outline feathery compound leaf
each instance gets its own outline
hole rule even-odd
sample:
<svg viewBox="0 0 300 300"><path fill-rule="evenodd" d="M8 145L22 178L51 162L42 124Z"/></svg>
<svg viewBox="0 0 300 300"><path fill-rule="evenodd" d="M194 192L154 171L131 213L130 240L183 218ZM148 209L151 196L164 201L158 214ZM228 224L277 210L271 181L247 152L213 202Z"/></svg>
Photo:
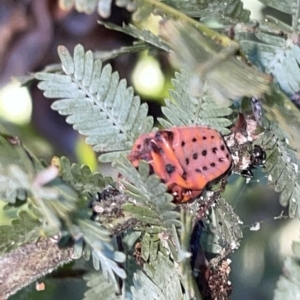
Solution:
<svg viewBox="0 0 300 300"><path fill-rule="evenodd" d="M49 167L45 169L33 176L33 174L28 174L17 165L11 165L4 168L0 164L0 174L9 179L9 189L17 191L20 190L25 190L28 194L27 201L36 209L39 217L42 216L45 221L44 228L48 233L55 234L61 229L62 225L61 220L63 220L67 223L69 222L70 214L75 211L76 207L77 195L71 188L61 181L61 179L56 177L58 174L58 170L54 167ZM0 186L1 190L6 187Z"/></svg>
<svg viewBox="0 0 300 300"><path fill-rule="evenodd" d="M24 185L26 185L26 179L21 176L20 174L10 176L10 168L17 165L20 170L26 174L25 176L33 179L39 171L43 170L44 168L38 159L34 156L28 151L24 148L21 142L17 137L13 136L0 124L0 154L1 152L0 161L0 199L7 202L11 203L15 203L16 199L22 200L26 200L27 196L24 189ZM23 183L19 182L23 180ZM19 179L18 175L20 175Z"/></svg>
<svg viewBox="0 0 300 300"><path fill-rule="evenodd" d="M267 151L267 159L263 170L268 173L268 180L275 185L275 192L281 192L280 199L280 204L286 207L289 203L289 213L290 217L300 217L299 212L300 200L300 180L299 169L300 163L299 154L291 149L288 144L288 142L280 128L272 127L264 133L264 134L256 143L262 146Z"/></svg>
<svg viewBox="0 0 300 300"><path fill-rule="evenodd" d="M287 39L273 33L258 31L255 36L260 40L260 42L254 41L241 40L240 43L243 50L250 58L254 58L254 60L259 62L265 69L269 73L273 75L281 89L288 95L291 96L300 90L300 70L299 66L300 62L300 49L298 45L293 43L292 37Z"/></svg>
<svg viewBox="0 0 300 300"><path fill-rule="evenodd" d="M104 153L98 158L104 162L111 161L122 153L128 151L138 136L143 133L150 132L153 126L153 118L147 116L148 110L147 104L140 104L140 97L134 96L133 87L127 88L126 80L119 81L119 76L117 72L112 73L111 65L107 65L102 68L102 63L100 59L93 61L91 50L85 53L84 49L81 45L77 45L74 50L74 57L72 58L66 47L60 46L58 50L62 63L66 75L59 74L37 73L36 78L43 81L38 84L39 89L44 90L44 96L51 98L64 98L61 100L55 101L52 105L52 109L56 110L63 115L68 115L66 121L82 134L88 136L86 140L88 144L95 145L93 149Z"/></svg>
<svg viewBox="0 0 300 300"><path fill-rule="evenodd" d="M224 198L219 198L215 206L211 207L210 221L209 228L211 232L218 236L222 244L227 248L229 247L234 250L239 247L239 243L243 236L242 229L242 223L239 218L233 210L232 206L227 203Z"/></svg>
<svg viewBox="0 0 300 300"><path fill-rule="evenodd" d="M65 157L61 157L56 160L55 164L59 166L60 172L62 179L73 187L77 192L82 193L89 192L95 194L106 187L107 185L111 185L113 183L113 179L110 177L103 177L99 172L92 173L89 167L85 165L80 166L74 163L71 165L69 160Z"/></svg>
<svg viewBox="0 0 300 300"><path fill-rule="evenodd" d="M122 279L126 278L126 272L116 263L125 261L125 254L114 250L110 234L111 233L99 224L95 222L87 220L78 220L78 224L83 237L86 244L90 247L94 265L95 269L98 270L101 268L103 274L106 279L110 278L117 292L119 289L118 283L115 274Z"/></svg>
<svg viewBox="0 0 300 300"><path fill-rule="evenodd" d="M110 0L59 0L60 6L66 9L70 9L74 4L77 11L86 13L87 14L92 14L96 9L97 8L98 13L101 17L106 18L110 17L111 13L111 7L114 1ZM138 7L138 2L133 0L116 0L115 2L117 6L124 7L129 11L133 11L137 9ZM151 11L147 13L149 15Z"/></svg>
<svg viewBox="0 0 300 300"><path fill-rule="evenodd" d="M281 299L292 300L296 299L299 295L300 291L300 278L299 273L300 275L299 257L298 259L290 257L285 260L283 268L285 274L281 276L277 282L275 291L274 296L274 300L283 300Z"/></svg>
<svg viewBox="0 0 300 300"><path fill-rule="evenodd" d="M131 24L127 25L123 23L122 27L119 26L112 23L99 21L98 24L103 24L106 28L122 32L133 37L143 41L155 47L168 52L171 50L168 44L159 37L147 29L140 29Z"/></svg>
<svg viewBox="0 0 300 300"><path fill-rule="evenodd" d="M113 283L105 278L105 277L102 273L96 272L91 272L84 276L84 278L87 282L87 285L90 289L84 293L84 300L114 300L116 299L115 290Z"/></svg>
<svg viewBox="0 0 300 300"><path fill-rule="evenodd" d="M188 92L191 78L189 73L183 69L180 73L175 72L175 77L172 81L175 90L169 90L170 99L165 99L166 106L162 107L162 111L169 120L169 122L159 118L159 122L163 125L164 128L169 128L173 126L207 125L212 127L224 134L229 134L230 130L227 127L231 125L231 123L226 117L232 113L232 109L227 106L220 107L215 104L212 96L206 86L204 86L203 92L201 97L194 97Z"/></svg>
<svg viewBox="0 0 300 300"><path fill-rule="evenodd" d="M125 46L118 49L116 49L108 51L99 51L95 52L95 56L96 58L100 58L103 61L105 61L113 59L119 56L124 54L140 52L146 50L147 50L150 48L148 44L144 42L140 41L142 42L136 42L131 46Z"/></svg>
<svg viewBox="0 0 300 300"><path fill-rule="evenodd" d="M137 200L136 205L132 203L123 204L123 209L128 211L133 214L134 217L145 224L162 225L165 227L169 228L172 224L179 225L179 213L173 211L176 206L172 202L173 196L167 193L166 194L167 188L156 175L149 175L150 169L149 165L142 160L139 165L139 170L138 172L127 158L121 156L118 160L113 163L114 167L118 168L119 171L127 181L121 181L126 189L124 193Z"/></svg>
<svg viewBox="0 0 300 300"><path fill-rule="evenodd" d="M42 225L40 221L25 211L21 211L18 215L19 219L14 219L11 226L6 225L4 226L0 226L0 255L1 255L19 247L24 244L36 241L40 235L41 225Z"/></svg>
<svg viewBox="0 0 300 300"><path fill-rule="evenodd" d="M185 68L191 72L193 76L193 80L191 84L193 95L201 95L204 82L208 83L210 91L215 97L215 101L221 103L227 101L228 103L228 98L232 99L236 99L243 96L258 97L269 91L269 85L271 80L271 76L261 73L256 69L237 59L234 55L238 46L234 42L225 48L215 42L216 36L209 36L189 24L184 22L169 20L161 24L160 31L162 37L169 42L174 52L173 62L181 68ZM228 70L230 70L230 76L228 76Z"/></svg>
<svg viewBox="0 0 300 300"><path fill-rule="evenodd" d="M111 13L111 10L112 0L84 0L86 1L78 0L60 0L59 5L60 3L60 6L66 9L70 9L74 4L76 9L79 12L83 12L87 14L92 14L95 10L97 6L98 8L98 12L100 16L105 17L109 17Z"/></svg>
<svg viewBox="0 0 300 300"><path fill-rule="evenodd" d="M249 21L250 11L243 8L243 2L239 0L222 1L216 0L193 1L173 0L166 0L166 4L173 6L177 9L186 14L192 17L199 17L201 22L208 23L209 19L211 25L217 21L222 24L223 23L227 24L230 22L236 22L240 21L245 22Z"/></svg>
<svg viewBox="0 0 300 300"><path fill-rule="evenodd" d="M280 1L274 0L261 0L259 1L268 6L272 7L282 12L289 14L295 14L299 8L297 7L298 1L294 0L284 0Z"/></svg>
<svg viewBox="0 0 300 300"><path fill-rule="evenodd" d="M147 300L160 299L185 299L182 290L178 274L176 269L169 259L160 252L158 254L158 258L150 264L144 264L144 272L138 270L134 275L134 286L132 286L131 291L134 299L143 299Z"/></svg>

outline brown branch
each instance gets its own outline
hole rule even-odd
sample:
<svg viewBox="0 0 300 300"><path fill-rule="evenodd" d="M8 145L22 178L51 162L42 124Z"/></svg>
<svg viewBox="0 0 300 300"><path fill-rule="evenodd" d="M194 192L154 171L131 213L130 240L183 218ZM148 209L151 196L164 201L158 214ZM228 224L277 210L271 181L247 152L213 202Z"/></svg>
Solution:
<svg viewBox="0 0 300 300"><path fill-rule="evenodd" d="M3 300L14 294L19 290L35 281L39 278L51 272L61 266L71 261L73 256L73 247L71 247L60 249L57 244L57 241L52 238L41 238L36 242L22 246L0 257L0 300Z"/></svg>

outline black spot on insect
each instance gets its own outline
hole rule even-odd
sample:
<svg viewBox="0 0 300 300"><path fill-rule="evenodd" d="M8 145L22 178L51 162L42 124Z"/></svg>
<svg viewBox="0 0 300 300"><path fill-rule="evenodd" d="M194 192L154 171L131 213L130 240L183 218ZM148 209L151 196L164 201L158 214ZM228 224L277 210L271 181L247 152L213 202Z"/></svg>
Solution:
<svg viewBox="0 0 300 300"><path fill-rule="evenodd" d="M173 139L174 136L172 131L164 131L164 133L168 136L166 137L170 140L174 140Z"/></svg>
<svg viewBox="0 0 300 300"><path fill-rule="evenodd" d="M229 158L229 154L226 154L226 158L228 159Z"/></svg>
<svg viewBox="0 0 300 300"><path fill-rule="evenodd" d="M193 154L193 158L195 161L198 157L198 154L196 153Z"/></svg>
<svg viewBox="0 0 300 300"><path fill-rule="evenodd" d="M211 163L211 165L210 163L211 167L215 167L215 163Z"/></svg>
<svg viewBox="0 0 300 300"><path fill-rule="evenodd" d="M207 171L208 169L205 165L203 168L203 171Z"/></svg>
<svg viewBox="0 0 300 300"><path fill-rule="evenodd" d="M225 150L225 146L223 145L222 144L220 148L223 152Z"/></svg>
<svg viewBox="0 0 300 300"><path fill-rule="evenodd" d="M183 147L185 146L185 142L183 140L181 143L182 148Z"/></svg>
<svg viewBox="0 0 300 300"><path fill-rule="evenodd" d="M217 153L217 149L218 151L217 147L213 147L212 150L213 153Z"/></svg>
<svg viewBox="0 0 300 300"><path fill-rule="evenodd" d="M207 154L207 150L203 150L202 153L203 156L206 156Z"/></svg>
<svg viewBox="0 0 300 300"><path fill-rule="evenodd" d="M189 165L189 158L187 158L185 159L186 165Z"/></svg>
<svg viewBox="0 0 300 300"><path fill-rule="evenodd" d="M223 158L219 158L218 160L219 162L223 162L225 160Z"/></svg>
<svg viewBox="0 0 300 300"><path fill-rule="evenodd" d="M137 147L137 149L140 149L141 148L141 144L138 144Z"/></svg>
<svg viewBox="0 0 300 300"><path fill-rule="evenodd" d="M212 139L214 139L216 137L212 135L211 138Z"/></svg>
<svg viewBox="0 0 300 300"><path fill-rule="evenodd" d="M186 180L187 174L185 170L182 175L182 178Z"/></svg>
<svg viewBox="0 0 300 300"><path fill-rule="evenodd" d="M199 173L203 173L202 172L200 169L197 168L196 167L195 172Z"/></svg>
<svg viewBox="0 0 300 300"><path fill-rule="evenodd" d="M203 136L202 139L205 140L208 138L205 136Z"/></svg>
<svg viewBox="0 0 300 300"><path fill-rule="evenodd" d="M198 140L194 137L192 140L192 142L196 142Z"/></svg>
<svg viewBox="0 0 300 300"><path fill-rule="evenodd" d="M172 164L167 164L165 168L165 169L168 174L172 174L175 170L175 166L171 165Z"/></svg>

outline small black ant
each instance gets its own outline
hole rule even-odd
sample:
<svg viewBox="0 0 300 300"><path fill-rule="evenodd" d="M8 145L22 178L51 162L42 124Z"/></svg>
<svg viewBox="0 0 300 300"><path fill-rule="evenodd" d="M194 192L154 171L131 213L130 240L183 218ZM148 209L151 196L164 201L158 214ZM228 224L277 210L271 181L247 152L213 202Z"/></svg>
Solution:
<svg viewBox="0 0 300 300"><path fill-rule="evenodd" d="M251 171L257 167L255 166L262 166L263 168L266 158L266 153L262 147L258 145L254 145L254 149L250 151L250 162L246 169L245 169L241 171L241 175L244 177L251 178L253 177L253 172Z"/></svg>

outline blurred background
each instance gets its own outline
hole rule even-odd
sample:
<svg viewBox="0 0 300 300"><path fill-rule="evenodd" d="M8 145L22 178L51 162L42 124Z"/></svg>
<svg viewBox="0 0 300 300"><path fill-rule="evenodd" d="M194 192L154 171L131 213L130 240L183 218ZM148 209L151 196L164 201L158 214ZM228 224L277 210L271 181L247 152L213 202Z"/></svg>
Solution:
<svg viewBox="0 0 300 300"><path fill-rule="evenodd" d="M45 66L58 63L57 46L63 43L71 52L77 43L81 43L86 50L107 51L132 44L133 39L121 33L108 30L96 23L99 17L96 13L89 15L79 13L74 10L66 11L60 8L57 0L1 0L0 5L0 122L23 141L24 145L38 157L50 161L53 156L65 155L73 162L88 164L93 171L99 169L104 173L110 173L109 167L98 165L96 155L89 146L84 143L84 138L72 129L58 113L51 110L51 100L45 99L33 80L23 88L13 77L26 80L30 72L42 70ZM257 170L253 179L247 185L245 178L235 175L231 176L225 195L226 199L233 207L244 223L244 238L239 249L231 255L232 263L231 281L233 288L232 300L249 299L265 300L272 299L277 280L282 272L283 258L292 254L291 247L292 240L299 240L299 220L273 219L280 215L283 209L279 204L278 196L268 184L263 172ZM153 56L147 53L123 55L109 62L120 74L120 78L126 78L129 85L133 85L137 94L149 104L150 114L157 118L161 113L160 107L167 96L173 71L163 53L158 52ZM86 262L80 260L54 273L42 280L46 285L46 290L37 292L37 286L33 285L10 299L60 299L62 295L67 299L82 299L86 283L81 279L84 272ZM270 14L289 22L289 17L269 8L264 7L260 2L253 0L244 0L246 8L251 9L251 18L260 19L265 13ZM130 15L126 10L113 7L112 14L107 21L119 24L130 21ZM251 230L256 222L261 222L259 231ZM5 224L5 220L0 219L0 225Z"/></svg>

